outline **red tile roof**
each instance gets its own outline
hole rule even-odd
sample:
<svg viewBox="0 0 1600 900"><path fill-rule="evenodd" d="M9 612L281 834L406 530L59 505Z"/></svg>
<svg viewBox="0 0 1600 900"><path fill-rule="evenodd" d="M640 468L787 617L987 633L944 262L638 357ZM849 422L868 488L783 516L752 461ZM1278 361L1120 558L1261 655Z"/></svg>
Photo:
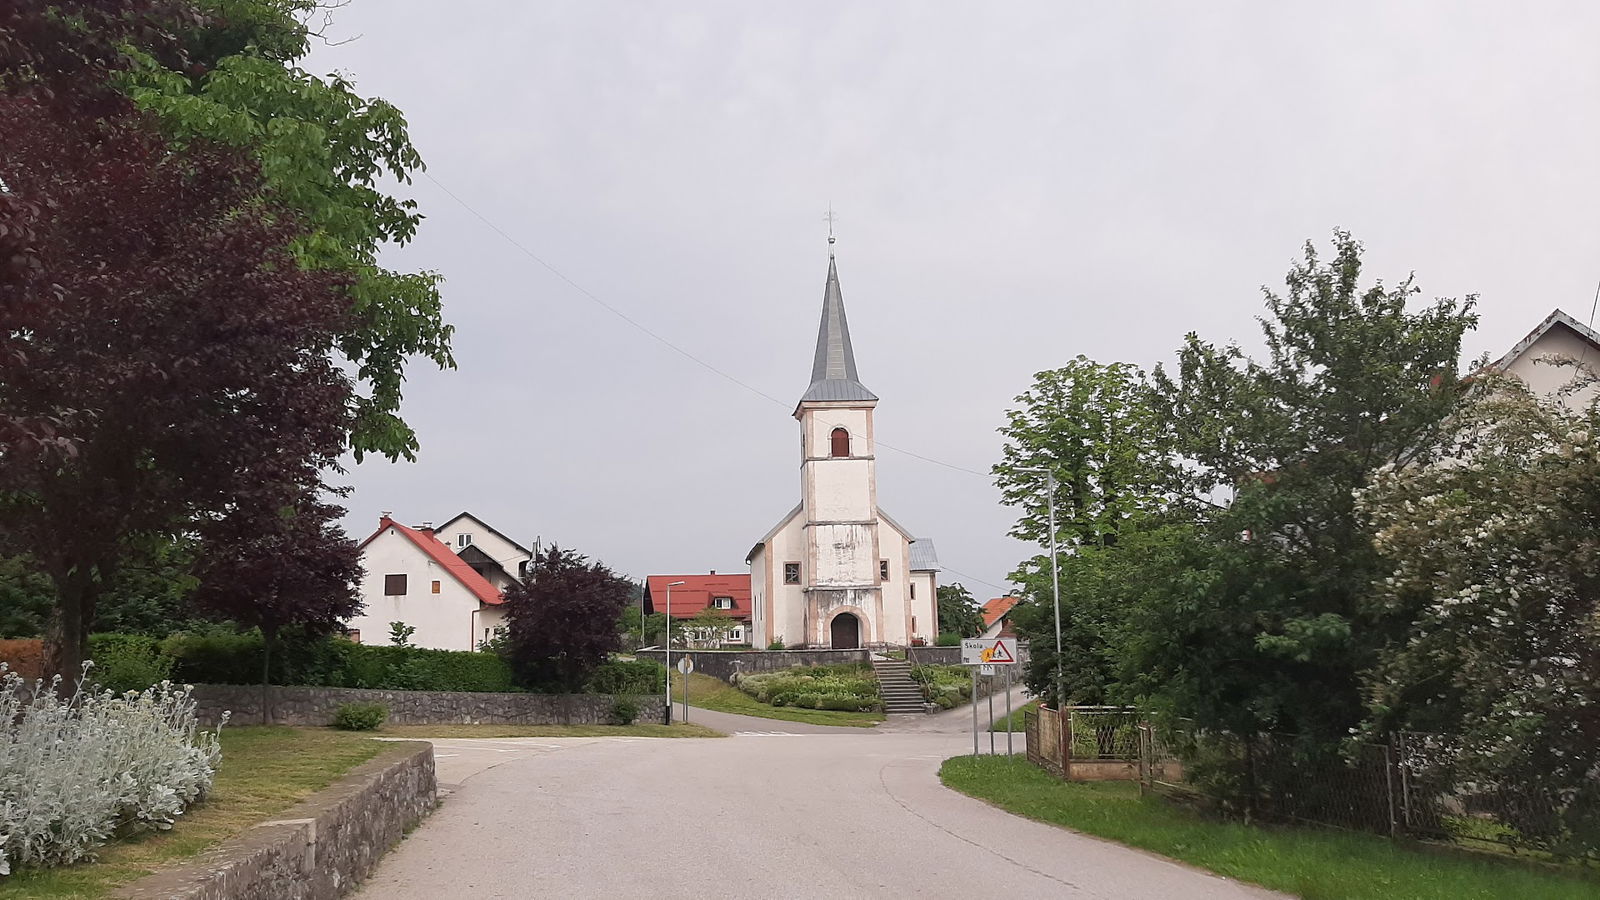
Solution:
<svg viewBox="0 0 1600 900"><path fill-rule="evenodd" d="M983 604L980 611L982 616L985 629L993 626L994 622L1004 617L1016 604L1020 602L1021 598L1012 596L1007 596L992 599Z"/></svg>
<svg viewBox="0 0 1600 900"><path fill-rule="evenodd" d="M667 586L683 580L683 585L673 585L671 589L671 616L682 619L690 618L712 605L714 597L731 597L734 608L725 611L736 619L750 619L752 612L750 578L749 574L735 575L706 574L702 575L656 575L647 577L645 595L647 609L653 613L664 612L667 600Z"/></svg>
<svg viewBox="0 0 1600 900"><path fill-rule="evenodd" d="M449 573L483 603L498 605L503 602L503 595L481 575L434 536L433 529L413 529L385 516L380 519L379 529L359 545L363 548L389 528L393 528L409 540Z"/></svg>

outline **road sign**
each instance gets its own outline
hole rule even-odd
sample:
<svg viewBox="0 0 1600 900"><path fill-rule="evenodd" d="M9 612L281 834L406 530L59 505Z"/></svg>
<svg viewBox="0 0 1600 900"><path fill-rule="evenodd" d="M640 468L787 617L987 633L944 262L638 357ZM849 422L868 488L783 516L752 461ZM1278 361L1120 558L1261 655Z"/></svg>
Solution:
<svg viewBox="0 0 1600 900"><path fill-rule="evenodd" d="M979 667L979 674L985 676L994 676L997 672L996 666L992 664L981 664Z"/></svg>
<svg viewBox="0 0 1600 900"><path fill-rule="evenodd" d="M679 661L676 666L679 672L686 675L692 673L695 667L693 662L693 658L689 656L684 656Z"/></svg>
<svg viewBox="0 0 1600 900"><path fill-rule="evenodd" d="M962 665L1011 665L1017 662L1016 638L996 638L994 639L966 639L962 641Z"/></svg>

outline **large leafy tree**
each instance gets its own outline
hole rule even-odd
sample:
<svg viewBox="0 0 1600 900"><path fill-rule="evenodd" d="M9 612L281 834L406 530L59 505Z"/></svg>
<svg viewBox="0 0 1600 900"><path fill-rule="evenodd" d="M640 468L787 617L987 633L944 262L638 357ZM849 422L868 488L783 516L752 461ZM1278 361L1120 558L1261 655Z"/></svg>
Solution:
<svg viewBox="0 0 1600 900"><path fill-rule="evenodd" d="M0 292L0 453L0 547L32 556L53 584L50 671L74 674L87 652L87 634L107 585L152 542L176 539L242 513L264 490L281 489L302 497L345 448L350 421L350 383L330 356L350 317L351 299L339 272L303 269L289 248L303 236L294 213L267 197L257 166L244 154L206 140L175 148L108 81L128 43L162 47L160 26L185 21L168 6L143 1L22 2L8 6L0 23L0 120L8 123L0 167L6 190L0 209L0 233L9 242Z"/></svg>
<svg viewBox="0 0 1600 900"><path fill-rule="evenodd" d="M937 589L937 615L941 633L957 635L964 638L976 637L983 632L982 618L975 599L960 582L947 585L939 585Z"/></svg>
<svg viewBox="0 0 1600 900"><path fill-rule="evenodd" d="M1253 359L1235 346L1216 346L1189 335L1172 376L1158 368L1154 377L1198 496L1232 499L1207 517L1202 548L1187 553L1192 563L1143 610L1138 662L1159 700L1205 725L1247 733L1286 731L1327 743L1343 736L1363 718L1361 678L1386 636L1364 612L1366 599L1387 570L1372 547L1373 526L1356 508L1355 494L1380 467L1403 465L1428 447L1456 403L1456 365L1462 336L1475 322L1471 301L1439 300L1414 312L1408 308L1418 291L1409 278L1395 286L1361 286L1361 246L1345 232L1335 232L1332 257L1324 261L1308 242L1303 260L1290 269L1284 293L1266 292L1265 359Z"/></svg>
<svg viewBox="0 0 1600 900"><path fill-rule="evenodd" d="M319 77L300 67L315 36L310 24L326 7L320 0L193 0L198 16L173 24L172 35L179 54L133 51L134 64L119 79L140 107L156 116L166 134L180 144L203 140L238 147L258 161L264 193L293 214L303 227L290 244L302 266L338 273L352 309L335 342L356 375L359 389L351 392L351 446L358 460L368 453L412 459L418 445L414 431L398 416L407 358L420 356L442 367L454 367L449 345L452 328L442 321L438 274L398 272L377 263L381 247L408 243L422 220L414 202L386 192L384 181L407 183L423 166L399 109L382 99L361 97L348 79L335 75Z"/></svg>
<svg viewBox="0 0 1600 900"><path fill-rule="evenodd" d="M1111 640L1126 609L1124 585L1111 574L1120 571L1121 548L1133 534L1179 514L1185 508L1184 473L1178 466L1173 436L1159 413L1149 377L1137 367L1126 363L1101 364L1080 356L1063 367L1038 373L1030 390L1015 399L1018 406L1007 412L1003 461L993 468L1005 502L1022 510L1012 535L1048 548L1049 481L1043 469L1055 477L1056 537L1061 553L1062 656L1058 662L1051 560L1043 552L1023 562L1012 577L1023 584L1027 601L1012 615L1013 624L1032 649L1027 675L1031 689L1055 703L1058 693L1075 702L1104 702L1118 648Z"/></svg>
<svg viewBox="0 0 1600 900"><path fill-rule="evenodd" d="M1385 646L1366 680L1371 707L1370 731L1408 730L1449 734L1459 781L1502 786L1509 802L1529 804L1519 823L1548 837L1572 829L1600 832L1600 791L1593 778L1600 765L1600 460L1600 416L1593 407L1571 412L1559 400L1535 398L1520 382L1491 377L1480 381L1440 442L1421 461L1381 471L1361 497L1361 509L1377 525L1376 546L1393 573L1375 584L1371 595L1377 616L1393 624L1398 637Z"/></svg>
<svg viewBox="0 0 1600 900"><path fill-rule="evenodd" d="M504 651L522 683L536 689L579 692L595 669L622 645L615 624L632 597L631 582L599 562L590 563L584 555L552 545L537 555L526 576L505 590L507 629Z"/></svg>

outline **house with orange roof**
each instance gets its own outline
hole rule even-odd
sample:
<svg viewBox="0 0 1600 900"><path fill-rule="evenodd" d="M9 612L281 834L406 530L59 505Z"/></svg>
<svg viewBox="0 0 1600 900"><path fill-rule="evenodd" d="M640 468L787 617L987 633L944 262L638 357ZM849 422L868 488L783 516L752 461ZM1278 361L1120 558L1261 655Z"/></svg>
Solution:
<svg viewBox="0 0 1600 900"><path fill-rule="evenodd" d="M980 608L984 629L980 637L988 639L1003 637L1012 638L1016 637L1016 633L1009 620L1009 614L1022 598L1011 596L1004 596L986 601Z"/></svg>
<svg viewBox="0 0 1600 900"><path fill-rule="evenodd" d="M477 650L504 627L503 589L526 570L533 553L465 512L448 521L445 528L436 530L430 521L414 527L401 524L386 511L380 518L378 528L359 545L364 572L359 588L365 611L345 624L351 638L363 643L388 644L392 622L402 622L416 629L410 642L417 647L453 650Z"/></svg>
<svg viewBox="0 0 1600 900"><path fill-rule="evenodd" d="M647 577L642 603L647 614L664 613L679 623L693 619L708 609L715 609L729 618L730 626L719 635L690 635L691 641L711 650L726 644L743 645L750 642L752 617L751 578L748 574L721 575L713 571L708 574L682 575L652 575Z"/></svg>

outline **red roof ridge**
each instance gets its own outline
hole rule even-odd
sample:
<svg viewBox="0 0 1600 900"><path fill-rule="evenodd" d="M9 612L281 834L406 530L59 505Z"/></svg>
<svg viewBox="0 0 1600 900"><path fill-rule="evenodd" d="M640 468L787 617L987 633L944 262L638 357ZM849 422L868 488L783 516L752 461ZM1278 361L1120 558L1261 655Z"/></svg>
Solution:
<svg viewBox="0 0 1600 900"><path fill-rule="evenodd" d="M387 516L382 516L378 530L361 543L360 547L364 548L387 528L394 528L448 572L482 602L493 605L504 603L502 593L492 585L480 574L434 536L432 529L414 529L399 523Z"/></svg>

